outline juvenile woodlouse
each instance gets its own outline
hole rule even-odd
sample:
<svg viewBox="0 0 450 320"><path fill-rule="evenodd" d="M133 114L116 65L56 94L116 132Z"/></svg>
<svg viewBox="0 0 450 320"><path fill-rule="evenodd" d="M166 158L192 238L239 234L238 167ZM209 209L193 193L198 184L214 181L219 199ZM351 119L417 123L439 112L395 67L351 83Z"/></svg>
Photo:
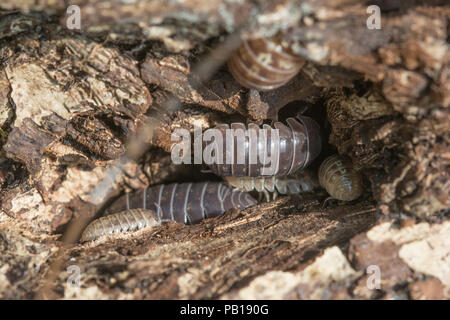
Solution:
<svg viewBox="0 0 450 320"><path fill-rule="evenodd" d="M163 184L136 191L132 193L127 193L115 201L108 210L110 212L116 212L125 210L136 209L152 210L156 213L158 218L162 220L169 220L190 224L197 223L204 219L217 216L232 208L243 209L254 205L258 202L248 193L235 190L223 183L217 182L203 182L199 183L175 183L164 185Z"/></svg>
<svg viewBox="0 0 450 320"><path fill-rule="evenodd" d="M267 201L270 199L269 192L274 194L273 199L275 200L279 194L290 195L303 193L312 191L320 186L315 175L309 170L302 170L288 176L256 177L226 177L225 180L236 189L249 192L255 190L255 191L264 193Z"/></svg>
<svg viewBox="0 0 450 320"><path fill-rule="evenodd" d="M266 133L267 139L261 139L254 134L250 134L250 131L257 133L261 128L257 125L252 123L248 124L248 130L243 123L222 124L215 127L219 131L223 141L223 154L231 157L231 161L224 160L222 163L214 163L210 165L211 170L216 174L223 177L232 176L239 177L282 176L289 175L300 169L304 168L318 156L321 150L321 139L319 126L312 118L300 115L295 118L288 118L285 125L281 122L275 122L273 128L267 125L263 125L262 129ZM244 133L245 141L241 141L235 136L230 137L226 132L231 128L234 133L241 129ZM272 129L278 129L279 140L272 138ZM271 159L274 163L268 164L258 156L264 154L264 159ZM268 175L266 171L270 166L273 170ZM238 158L239 154L243 155L242 161L238 162ZM274 148L274 143L278 143L278 149ZM268 150L279 150L273 153ZM214 142L208 142L206 146ZM252 159L256 159L256 161L249 161ZM231 144L234 148L229 148Z"/></svg>
<svg viewBox="0 0 450 320"><path fill-rule="evenodd" d="M131 231L135 231L147 227L156 226L161 225L161 220L154 211L139 209L135 209L133 210L128 210L105 216L93 221L87 226L82 235L80 241L82 242L95 240L96 239L103 235Z"/></svg>
<svg viewBox="0 0 450 320"><path fill-rule="evenodd" d="M242 45L234 52L228 62L228 69L233 76L242 86L263 91L271 90L282 86L294 77L299 71L305 63L304 59L294 53L284 41L279 36L267 39L262 38L250 40L244 40Z"/></svg>
<svg viewBox="0 0 450 320"><path fill-rule="evenodd" d="M345 157L338 155L332 155L324 160L319 169L319 183L333 198L344 201L350 201L358 198L362 193L362 178L359 172L354 169L351 160Z"/></svg>

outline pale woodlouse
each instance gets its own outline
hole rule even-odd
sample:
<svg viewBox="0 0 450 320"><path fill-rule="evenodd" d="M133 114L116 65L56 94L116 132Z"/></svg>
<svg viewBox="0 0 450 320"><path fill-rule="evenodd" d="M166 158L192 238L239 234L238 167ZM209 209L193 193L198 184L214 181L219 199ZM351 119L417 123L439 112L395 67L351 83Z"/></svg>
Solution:
<svg viewBox="0 0 450 320"><path fill-rule="evenodd" d="M233 76L242 86L263 91L271 90L280 87L285 84L295 76L300 70L304 64L305 60L293 52L285 41L279 36L265 39L264 38L247 40L243 40L243 44L234 52L228 61L228 69Z"/></svg>
<svg viewBox="0 0 450 320"><path fill-rule="evenodd" d="M349 201L357 199L361 195L363 190L362 181L362 177L359 172L355 170L351 161L349 158L338 155L332 155L324 160L319 169L318 175L320 184L333 198L344 201Z"/></svg>
<svg viewBox="0 0 450 320"><path fill-rule="evenodd" d="M154 211L150 210L136 209L131 210L127 210L102 217L93 221L87 226L82 235L80 241L82 242L95 240L96 239L103 235L131 231L139 230L143 228L161 225L161 220Z"/></svg>
<svg viewBox="0 0 450 320"><path fill-rule="evenodd" d="M233 157L230 162L224 160L221 164L214 163L210 165L211 170L216 174L223 177L232 176L239 177L282 176L289 175L300 169L304 168L318 156L321 150L321 141L320 128L316 121L309 117L299 115L295 118L288 118L285 124L281 122L275 122L272 127L263 124L262 129L266 131L267 139L261 141L256 135L250 134L250 131L258 132L261 128L253 123L248 124L248 129L243 123L221 124L214 128L219 130L223 141L223 154L225 155L232 150ZM269 155L275 163L269 165L263 163L258 156L266 152L265 157L269 158L268 150L274 150L273 145L276 141L279 145L278 152ZM233 148L230 148L231 141L227 141L229 137L226 133L228 129L232 129L234 133L241 129L245 134L245 141L239 141L234 135L232 143ZM278 129L279 141L272 137L272 129ZM262 170L272 166L273 169L269 175ZM239 163L238 158L238 154L243 154L245 159ZM255 158L256 162L251 163L252 155L259 155ZM205 143L206 146L214 142Z"/></svg>
<svg viewBox="0 0 450 320"><path fill-rule="evenodd" d="M289 176L256 177L226 177L225 180L236 189L248 192L252 191L256 191L264 194L267 201L270 199L269 193L273 193L273 199L275 200L279 194L288 195L300 194L312 191L320 187L317 178L311 170L301 170Z"/></svg>

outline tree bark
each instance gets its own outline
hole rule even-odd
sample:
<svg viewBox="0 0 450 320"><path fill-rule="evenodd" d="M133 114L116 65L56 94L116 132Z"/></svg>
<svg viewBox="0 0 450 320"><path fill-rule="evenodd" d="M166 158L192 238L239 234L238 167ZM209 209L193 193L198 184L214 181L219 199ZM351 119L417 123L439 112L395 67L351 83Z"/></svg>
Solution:
<svg viewBox="0 0 450 320"><path fill-rule="evenodd" d="M221 0L170 2L165 1L79 0L70 2L81 9L81 30L68 30L65 0L47 0L17 3L7 0L0 3L0 298L144 298L161 299L244 298L429 299L450 297L449 245L448 241L450 197L450 61L448 38L450 8L445 1L374 1L381 9L381 29L367 29L367 3L353 0L314 1L270 0L229 2ZM293 115L300 111L315 118L324 129L323 152L310 168L315 171L326 156L336 152L350 157L355 167L364 175L365 191L361 199L348 203L325 203L324 191L300 197L286 197L241 211L236 210L194 226L171 224L153 229L106 237L92 243L67 245L64 236L78 218L93 219L120 193L162 183L215 179L196 166L175 166L170 159L172 130L183 127L192 130L199 122L205 129L224 122L268 121ZM285 86L268 92L244 89L235 81L223 63L241 39L273 36L278 33L307 61L300 73ZM378 265L382 272L381 290L367 288L369 266ZM80 267L82 279L79 291L67 284L68 266ZM136 158L131 140L139 136L150 150ZM141 131L151 122L153 130L141 136Z"/></svg>

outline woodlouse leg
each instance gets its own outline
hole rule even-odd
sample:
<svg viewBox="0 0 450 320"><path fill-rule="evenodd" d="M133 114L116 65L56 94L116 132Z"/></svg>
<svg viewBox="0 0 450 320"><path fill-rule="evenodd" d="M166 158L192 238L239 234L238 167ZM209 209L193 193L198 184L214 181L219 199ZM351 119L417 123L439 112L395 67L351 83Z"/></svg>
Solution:
<svg viewBox="0 0 450 320"><path fill-rule="evenodd" d="M261 202L263 199L263 193L258 193L258 202Z"/></svg>
<svg viewBox="0 0 450 320"><path fill-rule="evenodd" d="M266 201L266 202L270 202L270 195L269 193L265 188L263 192L264 193L264 197Z"/></svg>
<svg viewBox="0 0 450 320"><path fill-rule="evenodd" d="M324 209L326 207L326 203L331 200L334 200L334 198L330 196L328 197L324 200L324 201L322 205L322 209Z"/></svg>
<svg viewBox="0 0 450 320"><path fill-rule="evenodd" d="M278 194L277 190L274 190L273 195L273 201L274 201L278 198L279 192Z"/></svg>
<svg viewBox="0 0 450 320"><path fill-rule="evenodd" d="M158 219L162 220L161 219L161 215L162 209L159 203L155 202L154 204L157 209L157 213Z"/></svg>

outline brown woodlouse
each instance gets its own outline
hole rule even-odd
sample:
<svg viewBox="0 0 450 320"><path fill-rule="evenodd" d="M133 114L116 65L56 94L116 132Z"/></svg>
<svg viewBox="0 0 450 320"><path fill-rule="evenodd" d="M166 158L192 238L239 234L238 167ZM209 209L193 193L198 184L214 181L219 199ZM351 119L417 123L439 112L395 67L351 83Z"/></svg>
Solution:
<svg viewBox="0 0 450 320"><path fill-rule="evenodd" d="M249 192L254 190L264 194L267 201L271 200L268 192L273 193L273 199L275 200L279 194L288 195L300 194L312 191L317 188L320 187L316 177L311 170L302 170L288 176L256 177L226 177L225 179L230 185L239 190Z"/></svg>
<svg viewBox="0 0 450 320"><path fill-rule="evenodd" d="M351 160L345 157L338 155L332 155L324 160L319 169L319 183L333 198L344 201L349 201L357 199L362 193L362 178L359 172L354 169Z"/></svg>
<svg viewBox="0 0 450 320"><path fill-rule="evenodd" d="M281 122L275 122L273 128L267 125L263 125L262 129L266 132L267 139L261 139L257 134L260 130L259 126L253 123L248 124L248 130L243 123L221 124L214 128L219 130L223 140L223 154L231 157L231 161L222 161L223 163L214 163L210 165L211 170L216 174L223 177L231 176L240 177L282 176L289 175L300 169L304 168L318 156L321 150L321 144L320 127L312 118L300 115L295 118L288 118L285 125ZM227 141L229 137L226 132L231 128L234 133L241 129L244 133L245 141L240 141L236 136L232 136L233 141ZM263 153L265 159L272 158L274 163L270 164L265 163L257 158ZM278 133L279 139L275 139L272 135L273 129L278 129ZM238 155L243 155L243 161L238 162ZM274 148L274 143L278 143L278 149ZM208 142L206 146L214 142ZM249 161L256 158L256 161ZM250 134L251 130L255 134ZM272 150L276 150L272 155ZM265 172L270 171L269 175ZM272 170L266 170L271 167ZM231 144L233 148L229 147Z"/></svg>
<svg viewBox="0 0 450 320"><path fill-rule="evenodd" d="M131 231L135 231L147 227L156 226L161 225L161 220L154 211L139 209L135 209L133 210L129 210L123 211L96 219L87 226L82 235L80 241L82 242L95 240L96 239L103 235Z"/></svg>
<svg viewBox="0 0 450 320"><path fill-rule="evenodd" d="M263 91L271 90L280 87L285 84L290 80L298 73L305 63L304 59L294 53L286 43L279 36L271 38L265 39L264 38L248 40L244 40L240 48L234 52L228 62L228 69L233 76L242 86Z"/></svg>
<svg viewBox="0 0 450 320"><path fill-rule="evenodd" d="M114 202L108 211L116 212L124 210L137 209L152 210L157 213L158 218L165 220L170 220L187 224L197 223L204 219L217 216L232 208L243 209L254 205L258 202L248 193L234 190L225 184L218 182L201 182L199 183L174 183L165 185L163 184L125 194Z"/></svg>

